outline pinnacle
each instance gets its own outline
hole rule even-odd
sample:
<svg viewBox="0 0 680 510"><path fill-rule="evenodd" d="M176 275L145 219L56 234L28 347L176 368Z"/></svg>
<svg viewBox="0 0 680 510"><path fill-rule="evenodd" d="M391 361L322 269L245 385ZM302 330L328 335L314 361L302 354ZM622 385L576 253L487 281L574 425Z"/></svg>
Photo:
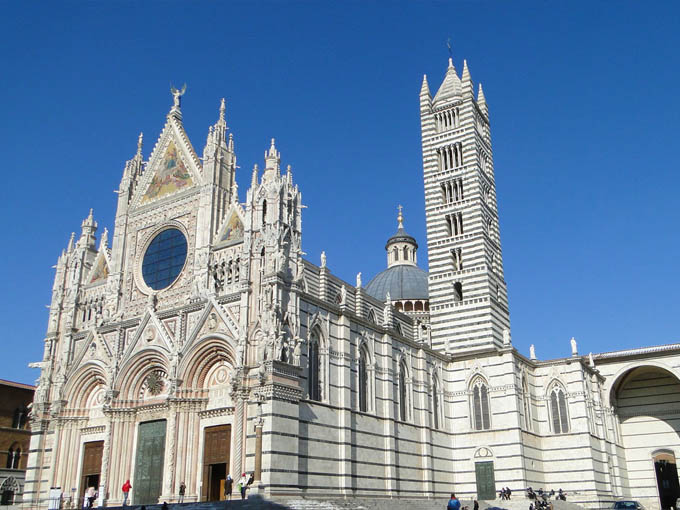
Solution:
<svg viewBox="0 0 680 510"><path fill-rule="evenodd" d="M140 132L138 139L137 147L137 151L136 155L139 156L143 155L142 154L143 140L143 132Z"/></svg>
<svg viewBox="0 0 680 510"><path fill-rule="evenodd" d="M430 94L429 85L427 79L427 75L425 74L424 73L421 88L421 95L427 94L429 95Z"/></svg>

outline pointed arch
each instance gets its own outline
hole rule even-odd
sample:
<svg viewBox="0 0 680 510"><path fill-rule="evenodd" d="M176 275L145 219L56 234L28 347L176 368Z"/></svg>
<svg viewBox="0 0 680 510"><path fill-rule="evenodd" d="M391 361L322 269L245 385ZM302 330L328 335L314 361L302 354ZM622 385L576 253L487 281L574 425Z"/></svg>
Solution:
<svg viewBox="0 0 680 510"><path fill-rule="evenodd" d="M161 371L167 374L169 371L170 363L164 352L159 348L154 345L145 349L128 359L122 366L113 384L114 388L118 391L119 398L123 400L138 400L140 391L145 383L146 378L153 372Z"/></svg>
<svg viewBox="0 0 680 510"><path fill-rule="evenodd" d="M308 397L310 400L321 401L322 397L321 386L321 359L320 355L321 339L321 329L315 326L311 331L308 343L308 356L307 385Z"/></svg>
<svg viewBox="0 0 680 510"><path fill-rule="evenodd" d="M558 434L568 433L570 429L567 395L566 389L561 381L555 379L550 383L547 395L549 406L549 419L553 433Z"/></svg>
<svg viewBox="0 0 680 510"><path fill-rule="evenodd" d="M398 418L402 421L408 421L411 414L410 410L411 404L410 392L411 380L409 370L404 353L399 356L398 363L398 382L397 386L398 394L397 398L398 404Z"/></svg>
<svg viewBox="0 0 680 510"><path fill-rule="evenodd" d="M368 321L373 323L376 324L377 324L377 320L376 316L375 311L371 308L368 313L367 317Z"/></svg>
<svg viewBox="0 0 680 510"><path fill-rule="evenodd" d="M470 381L469 392L471 399L470 403L471 415L471 425L474 430L489 430L491 427L491 419L489 400L489 386L487 381L482 375L477 375Z"/></svg>
<svg viewBox="0 0 680 510"><path fill-rule="evenodd" d="M206 383L208 375L215 365L223 364L232 369L237 364L235 350L232 338L219 334L211 334L194 343L189 351L187 351L179 365L177 371L179 379L183 381L182 386L186 389L202 390L206 388Z"/></svg>
<svg viewBox="0 0 680 510"><path fill-rule="evenodd" d="M528 431L533 431L533 424L531 395L527 379L527 374L523 372L521 381L522 395L523 408L525 429Z"/></svg>
<svg viewBox="0 0 680 510"><path fill-rule="evenodd" d="M72 409L87 409L87 404L92 394L98 390L108 385L108 379L106 369L102 363L94 360L86 363L70 376L64 388L63 393L64 397L67 402L66 407Z"/></svg>
<svg viewBox="0 0 680 510"><path fill-rule="evenodd" d="M362 338L360 342L358 350L357 377L358 403L359 411L364 412L370 412L374 411L375 379L375 369L373 357L368 343L366 339Z"/></svg>

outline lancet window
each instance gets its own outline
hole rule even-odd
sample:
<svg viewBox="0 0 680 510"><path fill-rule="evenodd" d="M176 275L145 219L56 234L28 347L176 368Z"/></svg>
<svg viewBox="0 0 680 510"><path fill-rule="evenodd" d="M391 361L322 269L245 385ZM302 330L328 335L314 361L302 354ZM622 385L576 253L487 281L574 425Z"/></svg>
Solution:
<svg viewBox="0 0 680 510"><path fill-rule="evenodd" d="M559 434L569 432L569 422L566 397L564 389L560 385L556 385L550 392L550 407L551 421L554 433Z"/></svg>
<svg viewBox="0 0 680 510"><path fill-rule="evenodd" d="M369 393L369 387L368 364L369 357L366 348L362 346L360 349L358 368L358 378L359 400L359 410L366 413L369 409L368 403Z"/></svg>
<svg viewBox="0 0 680 510"><path fill-rule="evenodd" d="M321 389L320 372L321 372L319 348L319 337L316 332L311 335L309 342L308 359L308 392L310 400L321 401Z"/></svg>
<svg viewBox="0 0 680 510"><path fill-rule="evenodd" d="M522 399L523 403L524 417L525 428L528 432L532 430L532 421L531 402L531 398L527 381L524 376L522 379Z"/></svg>
<svg viewBox="0 0 680 510"><path fill-rule="evenodd" d="M399 417L401 421L407 421L408 417L408 404L407 371L406 363L402 360L399 365L398 389L399 413Z"/></svg>
<svg viewBox="0 0 680 510"><path fill-rule="evenodd" d="M480 377L474 380L471 386L471 394L472 400L471 404L472 412L472 425L475 430L490 430L489 394L488 387L484 379Z"/></svg>

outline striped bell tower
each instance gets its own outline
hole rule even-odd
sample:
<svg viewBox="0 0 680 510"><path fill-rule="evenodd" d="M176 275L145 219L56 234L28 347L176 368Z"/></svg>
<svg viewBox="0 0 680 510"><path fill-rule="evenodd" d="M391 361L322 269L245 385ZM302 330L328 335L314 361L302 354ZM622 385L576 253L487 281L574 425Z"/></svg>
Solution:
<svg viewBox="0 0 680 510"><path fill-rule="evenodd" d="M432 99L426 75L423 80L420 96L420 106L429 265L429 291L432 345L437 350L454 354L494 349L510 343L508 301L503 269L488 111L481 85L475 100L471 78L466 61L460 78L450 58L448 68L437 94Z"/></svg>

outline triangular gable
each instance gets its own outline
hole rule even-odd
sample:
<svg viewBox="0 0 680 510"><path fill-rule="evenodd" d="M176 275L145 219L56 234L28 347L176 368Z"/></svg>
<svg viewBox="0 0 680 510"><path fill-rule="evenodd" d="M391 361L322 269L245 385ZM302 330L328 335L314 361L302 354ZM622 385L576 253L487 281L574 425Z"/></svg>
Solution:
<svg viewBox="0 0 680 510"><path fill-rule="evenodd" d="M160 199L190 189L201 182L200 173L200 163L180 123L175 118L169 117L149 160L133 199L133 206L143 206Z"/></svg>
<svg viewBox="0 0 680 510"><path fill-rule="evenodd" d="M220 243L235 243L243 241L244 233L244 225L241 208L237 205L233 205L226 216L226 220L218 231L217 242Z"/></svg>
<svg viewBox="0 0 680 510"><path fill-rule="evenodd" d="M125 346L125 351L123 355L123 362L130 358L138 351L150 346L159 347L168 352L173 352L173 341L169 333L166 328L155 315L151 309L147 309L129 344Z"/></svg>
<svg viewBox="0 0 680 510"><path fill-rule="evenodd" d="M68 376L75 372L83 363L92 360L100 361L110 366L113 356L113 352L104 337L96 333L96 330L90 330L79 350L75 355L69 371Z"/></svg>
<svg viewBox="0 0 680 510"><path fill-rule="evenodd" d="M213 333L221 333L236 339L238 338L238 325L234 320L216 301L213 297L210 297L208 305L203 311L195 326L187 335L187 340L183 348L184 351L188 351L192 343L198 338Z"/></svg>
<svg viewBox="0 0 680 510"><path fill-rule="evenodd" d="M87 279L86 278L86 283L89 284L97 283L106 280L109 274L109 266L106 254L106 250L102 248L99 252L91 269Z"/></svg>

